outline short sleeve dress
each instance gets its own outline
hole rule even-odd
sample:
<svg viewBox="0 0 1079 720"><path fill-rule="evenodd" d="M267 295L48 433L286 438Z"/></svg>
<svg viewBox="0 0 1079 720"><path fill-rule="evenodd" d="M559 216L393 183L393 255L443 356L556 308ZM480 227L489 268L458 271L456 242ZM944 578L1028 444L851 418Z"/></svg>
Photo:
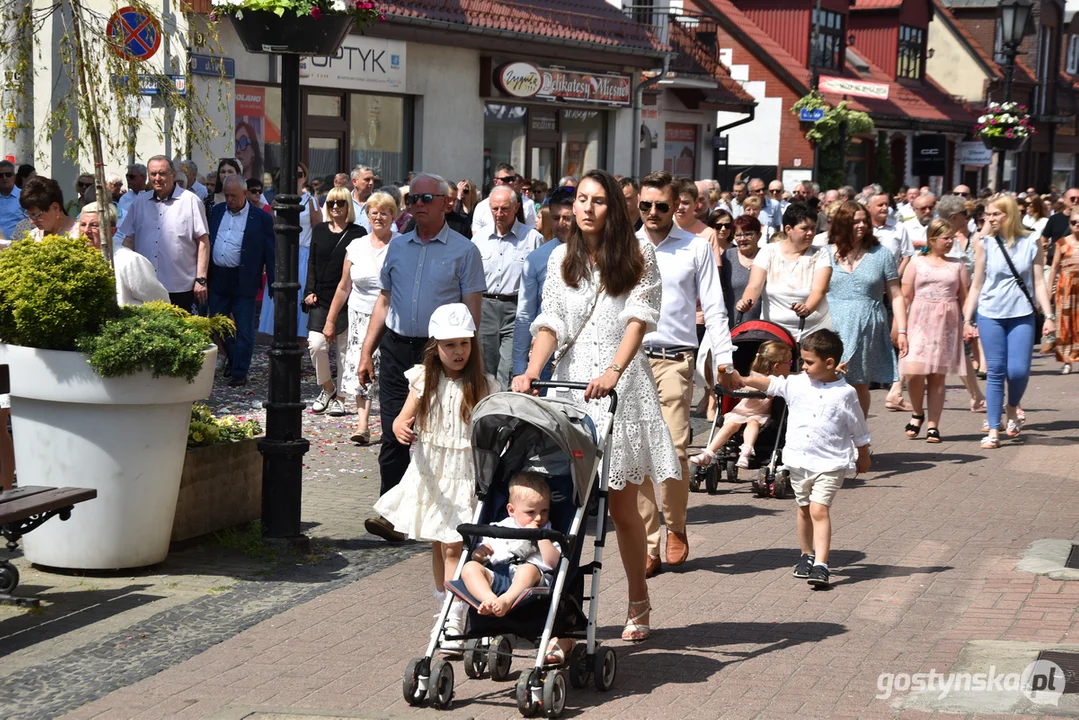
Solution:
<svg viewBox="0 0 1079 720"><path fill-rule="evenodd" d="M612 296L601 290L598 268L574 288L564 282L561 266L567 249L563 244L551 253L542 301L542 313L532 322L531 331L533 335L546 328L555 333L559 349L581 330L555 370L553 380L588 382L602 375L612 362L630 320L636 319L645 322L647 333L654 330L660 314L662 287L654 247L645 239L640 241L645 263L643 275L637 286L624 295ZM668 428L661 413L654 376L643 352L639 349L619 378L616 388L618 403L613 425L609 485L612 490L622 489L627 483L640 484L648 477L656 482L681 478L681 466ZM607 423L609 399L584 402L582 391L570 394L602 431Z"/></svg>
<svg viewBox="0 0 1079 720"><path fill-rule="evenodd" d="M416 427L417 438L410 463L400 483L380 497L374 506L375 511L391 522L396 530L415 540L451 543L463 542L456 530L458 525L472 521L477 502L474 487L474 475L469 440L469 425L461 419L460 410L463 393L462 380L451 380L443 374L425 428ZM405 372L411 390L421 397L425 394L423 366L417 365ZM493 376L486 375L489 394L497 391L497 384Z"/></svg>
<svg viewBox="0 0 1079 720"><path fill-rule="evenodd" d="M898 379L896 358L890 336L890 325L883 302L887 281L898 280L898 272L893 255L884 245L876 244L868 250L851 273L836 262L833 245L829 250L833 271L827 298L832 312L833 329L840 335L844 345L843 361L848 364L845 378L849 384L892 383Z"/></svg>
<svg viewBox="0 0 1079 720"><path fill-rule="evenodd" d="M907 320L909 351L899 362L900 375L956 374L963 376L966 372L963 348L961 309L959 302L959 291L965 281L966 272L963 263L955 258L941 265L931 264L924 255L914 257L907 272L914 272L914 293Z"/></svg>

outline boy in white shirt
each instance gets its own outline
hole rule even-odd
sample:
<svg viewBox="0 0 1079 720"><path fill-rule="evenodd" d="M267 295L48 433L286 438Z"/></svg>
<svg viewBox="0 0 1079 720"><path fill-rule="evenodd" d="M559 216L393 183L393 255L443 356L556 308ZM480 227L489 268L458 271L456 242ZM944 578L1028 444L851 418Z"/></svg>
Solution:
<svg viewBox="0 0 1079 720"><path fill-rule="evenodd" d="M870 433L855 391L835 370L843 353L842 339L832 330L819 330L802 339L800 347L804 373L787 377L743 378L746 386L783 398L789 407L783 461L789 472L798 507L797 526L802 555L792 574L817 588L829 587L829 572L827 564L831 538L830 506L848 471L852 443L857 449L856 471L860 473L868 471L871 464L869 453Z"/></svg>

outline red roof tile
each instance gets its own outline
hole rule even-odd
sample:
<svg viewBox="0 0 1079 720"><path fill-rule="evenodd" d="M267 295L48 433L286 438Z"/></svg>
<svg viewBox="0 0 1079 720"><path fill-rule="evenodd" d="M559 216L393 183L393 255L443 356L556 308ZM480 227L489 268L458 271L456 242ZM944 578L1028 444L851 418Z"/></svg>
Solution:
<svg viewBox="0 0 1079 720"><path fill-rule="evenodd" d="M536 0L528 4L503 0L390 0L379 5L391 21L395 18L418 18L502 31L562 39L630 50L655 52L666 50L665 46L654 37L649 28L626 17L619 10L603 0Z"/></svg>
<svg viewBox="0 0 1079 720"><path fill-rule="evenodd" d="M789 72L795 81L801 83L805 88L809 87L810 75L808 70L786 50L753 22L729 0L700 0L697 4L707 11L708 4L721 15L726 17L754 43L763 54L771 58Z"/></svg>

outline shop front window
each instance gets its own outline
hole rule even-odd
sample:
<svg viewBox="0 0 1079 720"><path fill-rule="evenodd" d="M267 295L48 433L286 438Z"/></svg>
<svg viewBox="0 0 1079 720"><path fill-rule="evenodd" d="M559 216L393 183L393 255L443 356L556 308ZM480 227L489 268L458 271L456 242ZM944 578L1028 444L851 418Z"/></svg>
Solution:
<svg viewBox="0 0 1079 720"><path fill-rule="evenodd" d="M603 166L604 159L601 154L604 146L605 113L600 111L586 110L563 110L561 123L562 139L561 172L563 176L573 176L579 179L584 173Z"/></svg>
<svg viewBox="0 0 1079 720"><path fill-rule="evenodd" d="M281 88L256 85L237 84L235 92L235 135L234 156L241 162L244 177L248 179L254 178L270 187L280 168L282 152L280 131L281 113ZM271 175L271 182L267 183L266 174ZM206 172L214 172L216 164Z"/></svg>
<svg viewBox="0 0 1079 720"><path fill-rule="evenodd" d="M406 182L409 170L410 106L406 98L352 93L349 99L349 156L350 168L361 164L371 167L384 184Z"/></svg>
<svg viewBox="0 0 1079 720"><path fill-rule="evenodd" d="M519 106L487 103L485 107L484 118L484 150L485 162L483 184L486 188L491 184L494 170L499 163L510 163L518 173L524 173L526 155L527 111L525 107Z"/></svg>

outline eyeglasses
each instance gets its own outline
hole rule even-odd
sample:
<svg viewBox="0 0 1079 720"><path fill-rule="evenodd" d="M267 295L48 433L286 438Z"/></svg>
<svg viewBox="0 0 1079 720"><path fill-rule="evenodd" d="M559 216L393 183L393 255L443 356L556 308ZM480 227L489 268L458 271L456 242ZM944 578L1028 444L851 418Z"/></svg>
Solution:
<svg viewBox="0 0 1079 720"><path fill-rule="evenodd" d="M349 201L343 200L330 200L326 202L326 208L331 208L346 207L348 202Z"/></svg>
<svg viewBox="0 0 1079 720"><path fill-rule="evenodd" d="M649 213L654 206L658 213L663 214L668 213L671 209L670 203L660 202L654 202L639 201L638 206L639 210L644 213Z"/></svg>
<svg viewBox="0 0 1079 720"><path fill-rule="evenodd" d="M421 194L407 194L406 199L409 204L431 204L435 198L445 197L445 194L440 194L425 193Z"/></svg>
<svg viewBox="0 0 1079 720"><path fill-rule="evenodd" d="M515 175L510 175L506 176L499 176L494 178L494 182L504 184L516 182L519 176Z"/></svg>
<svg viewBox="0 0 1079 720"><path fill-rule="evenodd" d="M757 238L757 234L753 233L737 233L733 236L736 241L741 240L753 240Z"/></svg>
<svg viewBox="0 0 1079 720"><path fill-rule="evenodd" d="M247 136L242 136L236 140L236 147L237 151L242 151L253 145L253 141Z"/></svg>
<svg viewBox="0 0 1079 720"><path fill-rule="evenodd" d="M40 211L36 213L27 213L27 218L32 222L36 222L44 215L46 211Z"/></svg>

